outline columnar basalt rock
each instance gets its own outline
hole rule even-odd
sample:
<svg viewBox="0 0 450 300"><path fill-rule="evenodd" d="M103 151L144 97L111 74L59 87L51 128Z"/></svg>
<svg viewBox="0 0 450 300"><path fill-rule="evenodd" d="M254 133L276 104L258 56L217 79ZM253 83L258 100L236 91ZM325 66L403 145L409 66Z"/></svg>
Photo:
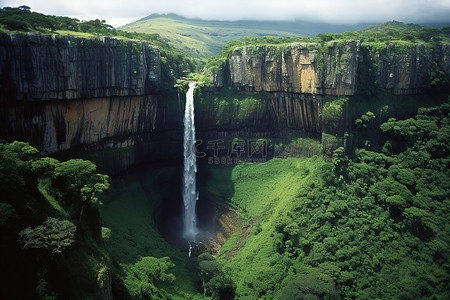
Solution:
<svg viewBox="0 0 450 300"><path fill-rule="evenodd" d="M432 55L426 51L424 44L416 44L415 46L405 53L396 53L396 49L395 44L391 43L384 49L376 54L377 62L377 77L380 86L388 90L390 90L395 94L419 94L430 82L430 76L432 64Z"/></svg>
<svg viewBox="0 0 450 300"><path fill-rule="evenodd" d="M0 132L2 136L29 141L34 145L39 145L41 152L46 154L66 150L84 144L100 143L108 140L112 140L116 137L128 137L128 143L122 144L110 145L119 147L133 145L134 141L130 138L134 135L146 133L164 129L164 123L165 107L159 103L163 102L159 96L148 95L146 96L111 97L102 97L91 99L75 99L67 101L38 102L12 106L2 108L0 118L5 121Z"/></svg>

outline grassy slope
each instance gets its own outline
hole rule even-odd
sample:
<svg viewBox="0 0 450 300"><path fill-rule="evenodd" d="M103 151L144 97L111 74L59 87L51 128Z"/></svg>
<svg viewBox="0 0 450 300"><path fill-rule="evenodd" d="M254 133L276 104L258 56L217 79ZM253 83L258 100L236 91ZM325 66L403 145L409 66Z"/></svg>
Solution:
<svg viewBox="0 0 450 300"><path fill-rule="evenodd" d="M314 170L322 164L323 160L321 156L315 156L311 158L297 158L279 159L275 158L263 164L242 164L233 168L231 178L234 185L234 195L230 198L231 203L243 209L248 219L258 217L250 232L250 236L237 243L243 230L238 230L227 242L222 248L219 261L224 264L224 269L237 284L237 294L245 294L245 289L264 289L264 284L268 282L280 282L284 279L279 277L279 268L284 268L277 252L273 240L277 220L291 209L290 203L295 200L304 183L314 179ZM227 195L230 186L223 184L223 173L228 173L228 168L216 168L211 171L210 187L216 187L213 193ZM261 286L249 286L244 278L258 278ZM230 259L228 253L236 246L241 249ZM251 262L251 269L247 266Z"/></svg>
<svg viewBox="0 0 450 300"><path fill-rule="evenodd" d="M298 21L286 22L233 21L211 21L195 19L189 19L170 14L171 15L153 15L122 27L120 29L132 32L157 33L175 47L188 53L207 57L218 53L225 44L231 40L239 40L246 36L251 37L255 37L272 36L276 37L299 36L314 36L319 33L324 32L341 32L363 28L367 25L341 26L333 26L321 23L319 24Z"/></svg>

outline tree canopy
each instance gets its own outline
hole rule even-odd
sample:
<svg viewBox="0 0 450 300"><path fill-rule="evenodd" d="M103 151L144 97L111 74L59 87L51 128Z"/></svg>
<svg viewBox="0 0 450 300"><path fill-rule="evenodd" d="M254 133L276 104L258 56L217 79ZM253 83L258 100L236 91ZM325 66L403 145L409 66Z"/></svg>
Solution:
<svg viewBox="0 0 450 300"><path fill-rule="evenodd" d="M62 253L64 249L70 246L75 241L74 237L75 237L76 226L68 220L60 220L49 216L44 223L34 228L26 228L19 233L19 240L23 245L25 249L32 248L44 248L48 250L53 254Z"/></svg>

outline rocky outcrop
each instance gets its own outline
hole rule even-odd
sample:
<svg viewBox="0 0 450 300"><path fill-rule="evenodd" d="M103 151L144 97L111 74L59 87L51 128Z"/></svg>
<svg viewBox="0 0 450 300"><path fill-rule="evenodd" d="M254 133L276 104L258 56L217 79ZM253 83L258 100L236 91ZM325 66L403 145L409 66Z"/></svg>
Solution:
<svg viewBox="0 0 450 300"><path fill-rule="evenodd" d="M450 79L450 45L440 45L438 49L433 49L422 44L398 45L391 43L377 50L373 50L376 45L369 43L362 44L358 41L350 41L340 42L332 41L325 44L308 43L294 43L289 46L252 46L236 47L230 55L223 67L210 76L217 87L228 87L238 91L255 92L281 92L320 95L353 96L368 84L375 88L380 88L391 90L393 94L420 94L424 88L429 87L433 79L433 65L438 65L441 71ZM358 81L371 81L364 82L364 86L358 87ZM365 73L369 72L371 76L365 78Z"/></svg>
<svg viewBox="0 0 450 300"><path fill-rule="evenodd" d="M99 39L86 39L55 35L47 36L38 34L18 35L0 34L0 102L32 101L43 100L59 100L116 96L124 96L153 94L159 91L161 76L161 57L158 49L144 42L125 42L114 38L106 37Z"/></svg>

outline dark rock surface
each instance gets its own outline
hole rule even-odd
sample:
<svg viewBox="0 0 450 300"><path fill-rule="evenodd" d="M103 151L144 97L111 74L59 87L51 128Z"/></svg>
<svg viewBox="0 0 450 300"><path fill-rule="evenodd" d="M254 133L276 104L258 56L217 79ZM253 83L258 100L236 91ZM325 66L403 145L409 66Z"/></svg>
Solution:
<svg viewBox="0 0 450 300"><path fill-rule="evenodd" d="M99 39L86 39L55 35L49 36L37 34L19 35L0 34L0 102L7 102L49 100L58 100L118 96L124 96L153 94L159 91L161 76L161 59L159 49L143 42L125 42L114 38L106 37Z"/></svg>

